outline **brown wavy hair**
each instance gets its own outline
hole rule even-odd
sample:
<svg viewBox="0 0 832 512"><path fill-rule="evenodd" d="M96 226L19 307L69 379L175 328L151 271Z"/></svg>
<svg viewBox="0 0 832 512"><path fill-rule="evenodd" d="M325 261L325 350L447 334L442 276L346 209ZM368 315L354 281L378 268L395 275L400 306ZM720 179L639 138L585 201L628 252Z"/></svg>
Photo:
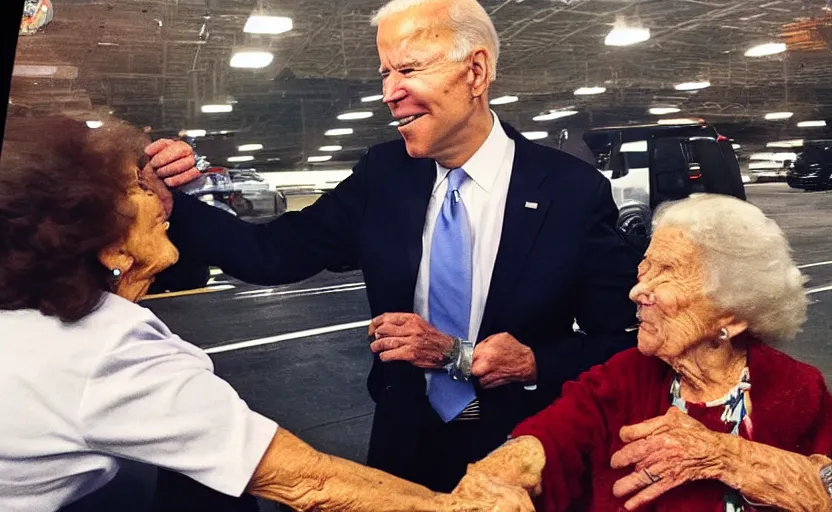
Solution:
<svg viewBox="0 0 832 512"><path fill-rule="evenodd" d="M82 121L66 117L43 117L39 118L9 118L0 159L0 310L36 309L45 315L57 317L66 322L75 322L93 311L100 302L103 291L112 290L112 273L97 260L99 251L124 239L135 216L127 202L134 164L143 167L146 160L143 149L148 140L138 129L116 120L107 120L101 128L91 129Z"/></svg>

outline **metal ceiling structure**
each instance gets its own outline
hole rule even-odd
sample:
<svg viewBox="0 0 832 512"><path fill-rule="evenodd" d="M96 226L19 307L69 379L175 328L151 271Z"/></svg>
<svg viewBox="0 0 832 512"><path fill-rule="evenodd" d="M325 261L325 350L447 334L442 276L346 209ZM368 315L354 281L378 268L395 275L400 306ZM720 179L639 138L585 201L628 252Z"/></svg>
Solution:
<svg viewBox="0 0 832 512"><path fill-rule="evenodd" d="M210 134L197 140L197 149L218 165L224 165L242 143L264 145L245 166L266 170L349 168L369 145L398 137L387 108L380 102L362 103L360 98L381 93L374 31L369 21L381 0L55 0L53 21L36 34L20 37L11 97L13 113L90 109L109 113L153 130L154 135L175 135L184 129L206 129ZM515 95L518 102L492 107L502 118L522 130L545 130L554 135L562 128L656 121L647 108L674 105L681 111L672 117L702 117L742 145L764 146L767 141L812 135L823 129L797 129L798 120L832 119L832 4L827 0L481 0L482 5L490 12L501 38L502 52L492 96ZM243 26L252 13L292 17L295 26L290 32L271 36L243 33ZM650 28L652 37L647 42L627 47L604 46L604 39L616 22ZM257 70L231 68L229 63L234 50L267 49L276 56L271 66ZM745 57L748 47L772 41L787 42L787 52L763 58ZM531 120L538 113L564 108L578 110L577 116L545 122ZM306 163L324 145L343 145L328 163ZM356 121L338 121L337 114L357 109L374 111L372 118ZM201 114L200 105L232 102L233 113ZM712 87L697 91L676 91L675 83L708 80ZM575 97L574 90L587 86L606 87L605 94ZM766 112L793 111L791 120L765 121ZM352 127L352 136L325 137L326 129ZM555 144L552 136L540 142Z"/></svg>

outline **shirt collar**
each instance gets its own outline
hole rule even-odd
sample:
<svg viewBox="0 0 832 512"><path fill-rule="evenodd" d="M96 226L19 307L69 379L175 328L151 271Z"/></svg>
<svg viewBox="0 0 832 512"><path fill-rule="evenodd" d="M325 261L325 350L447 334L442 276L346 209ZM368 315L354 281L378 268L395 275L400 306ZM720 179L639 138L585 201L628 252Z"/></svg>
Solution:
<svg viewBox="0 0 832 512"><path fill-rule="evenodd" d="M509 139L502 126L496 113L492 111L493 125L489 135L485 141L475 153L462 167L474 182L487 192L491 192L498 174L500 163L503 159ZM434 193L445 178L450 170L436 162L437 173L439 177L434 186Z"/></svg>

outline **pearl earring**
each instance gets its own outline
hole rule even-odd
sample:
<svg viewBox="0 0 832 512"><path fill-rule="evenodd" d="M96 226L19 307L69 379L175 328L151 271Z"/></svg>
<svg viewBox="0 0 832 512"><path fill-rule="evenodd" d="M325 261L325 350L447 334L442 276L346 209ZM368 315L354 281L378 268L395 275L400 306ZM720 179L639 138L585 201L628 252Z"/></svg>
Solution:
<svg viewBox="0 0 832 512"><path fill-rule="evenodd" d="M120 269L116 268L112 270L112 274L115 279L119 279L120 278L122 273Z"/></svg>

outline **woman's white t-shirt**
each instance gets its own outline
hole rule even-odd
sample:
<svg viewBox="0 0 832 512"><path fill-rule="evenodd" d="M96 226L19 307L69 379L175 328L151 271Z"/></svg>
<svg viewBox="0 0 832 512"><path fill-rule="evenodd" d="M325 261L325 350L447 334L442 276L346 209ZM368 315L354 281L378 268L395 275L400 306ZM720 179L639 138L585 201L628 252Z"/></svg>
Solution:
<svg viewBox="0 0 832 512"><path fill-rule="evenodd" d="M118 470L116 457L140 461L179 472L218 491L235 496L241 495L276 432L276 423L251 410L230 385L213 373L213 363L204 352L170 332L163 322L145 308L108 293L97 310L73 325L31 310L0 311L0 511L53 511L109 483Z"/></svg>

